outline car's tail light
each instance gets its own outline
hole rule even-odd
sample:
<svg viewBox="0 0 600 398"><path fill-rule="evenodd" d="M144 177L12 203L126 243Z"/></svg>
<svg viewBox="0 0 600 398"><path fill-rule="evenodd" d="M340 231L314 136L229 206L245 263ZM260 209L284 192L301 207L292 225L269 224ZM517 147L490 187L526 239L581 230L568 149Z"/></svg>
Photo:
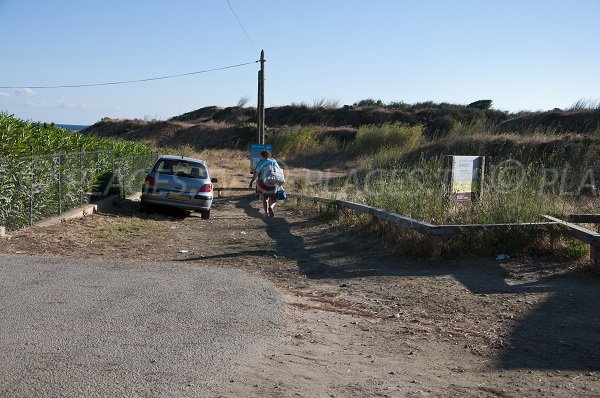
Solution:
<svg viewBox="0 0 600 398"><path fill-rule="evenodd" d="M202 185L198 192L212 192L213 188L213 184L211 183Z"/></svg>
<svg viewBox="0 0 600 398"><path fill-rule="evenodd" d="M149 175L145 177L145 184L149 186L154 186L156 185L156 181L154 177Z"/></svg>

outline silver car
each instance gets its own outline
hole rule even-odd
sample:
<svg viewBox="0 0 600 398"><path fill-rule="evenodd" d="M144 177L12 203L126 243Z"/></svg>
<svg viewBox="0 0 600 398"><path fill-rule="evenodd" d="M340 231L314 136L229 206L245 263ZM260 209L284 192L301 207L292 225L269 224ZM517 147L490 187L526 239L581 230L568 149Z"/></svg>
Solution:
<svg viewBox="0 0 600 398"><path fill-rule="evenodd" d="M154 206L166 206L201 212L201 219L209 219L213 196L213 183L217 182L216 178L210 178L208 170L204 161L192 158L167 155L159 156L152 169L147 170L147 174L143 185L140 206L140 212L150 212Z"/></svg>

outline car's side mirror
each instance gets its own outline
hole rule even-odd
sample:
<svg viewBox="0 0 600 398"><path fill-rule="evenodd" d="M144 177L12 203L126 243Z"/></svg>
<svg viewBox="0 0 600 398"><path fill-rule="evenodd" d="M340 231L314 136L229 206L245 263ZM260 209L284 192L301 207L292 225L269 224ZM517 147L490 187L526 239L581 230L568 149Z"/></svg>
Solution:
<svg viewBox="0 0 600 398"><path fill-rule="evenodd" d="M213 183L217 183L218 181L218 179L216 178L211 178L211 182Z"/></svg>

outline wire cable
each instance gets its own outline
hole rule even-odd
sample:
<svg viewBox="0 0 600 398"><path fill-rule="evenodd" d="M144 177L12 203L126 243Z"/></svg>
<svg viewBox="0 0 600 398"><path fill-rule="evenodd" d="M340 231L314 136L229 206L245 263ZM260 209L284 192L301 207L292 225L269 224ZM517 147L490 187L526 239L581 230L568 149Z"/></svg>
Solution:
<svg viewBox="0 0 600 398"><path fill-rule="evenodd" d="M157 77L133 80L120 81L99 83L83 84L59 85L53 86L0 86L0 89L24 89L28 88L33 89L45 89L68 88L75 88L101 86L115 85L135 83L152 81L168 79L205 73L229 69L240 67L260 62L258 61L252 61L239 64L216 68L179 74Z"/></svg>
<svg viewBox="0 0 600 398"><path fill-rule="evenodd" d="M244 32L249 42L255 51L255 52L259 52L258 51L256 47L251 39L249 35L238 16L237 15L231 4L229 0L226 0L227 3L232 12L241 28Z"/></svg>

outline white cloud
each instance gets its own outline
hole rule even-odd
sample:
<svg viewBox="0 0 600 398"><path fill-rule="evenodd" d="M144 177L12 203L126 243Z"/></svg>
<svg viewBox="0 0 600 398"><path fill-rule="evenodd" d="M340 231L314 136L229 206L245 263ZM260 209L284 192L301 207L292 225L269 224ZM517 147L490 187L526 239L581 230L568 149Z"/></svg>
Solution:
<svg viewBox="0 0 600 398"><path fill-rule="evenodd" d="M30 88L22 88L14 90L14 91L15 96L22 96L31 97L37 95L37 92Z"/></svg>
<svg viewBox="0 0 600 398"><path fill-rule="evenodd" d="M24 102L24 105L31 108L38 108L36 109L46 108L47 106L48 105L44 102L37 102L31 101L28 101Z"/></svg>
<svg viewBox="0 0 600 398"><path fill-rule="evenodd" d="M58 103L60 108L66 109L83 110L88 110L93 108L94 107L84 104L79 104L67 101L66 97L62 96L59 99Z"/></svg>

